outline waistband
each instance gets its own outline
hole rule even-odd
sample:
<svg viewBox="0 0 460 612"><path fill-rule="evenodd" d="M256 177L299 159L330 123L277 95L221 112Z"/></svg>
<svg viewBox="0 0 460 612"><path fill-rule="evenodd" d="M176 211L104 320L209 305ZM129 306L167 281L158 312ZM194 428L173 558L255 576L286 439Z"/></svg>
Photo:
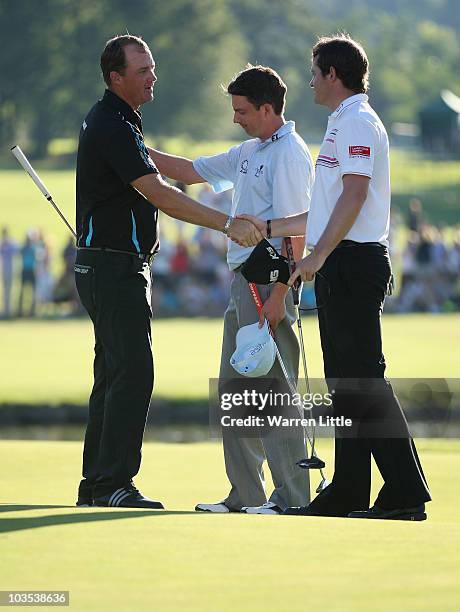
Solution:
<svg viewBox="0 0 460 612"><path fill-rule="evenodd" d="M339 248L360 247L375 247L385 249L388 247L378 242L358 242L351 240L342 240L335 248Z"/></svg>
<svg viewBox="0 0 460 612"><path fill-rule="evenodd" d="M77 250L80 251L103 252L128 255L141 260L141 261L146 262L150 265L153 260L155 256L155 253L146 254L114 249L103 247L78 247Z"/></svg>

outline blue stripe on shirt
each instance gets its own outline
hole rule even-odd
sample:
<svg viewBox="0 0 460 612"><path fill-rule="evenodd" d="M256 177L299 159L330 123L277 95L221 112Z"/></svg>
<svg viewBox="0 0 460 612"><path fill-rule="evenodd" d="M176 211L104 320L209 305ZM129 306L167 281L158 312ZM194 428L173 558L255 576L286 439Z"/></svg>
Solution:
<svg viewBox="0 0 460 612"><path fill-rule="evenodd" d="M137 232L135 218L133 213L131 210L132 224L132 240L135 247L138 253L140 253L140 247L137 236Z"/></svg>
<svg viewBox="0 0 460 612"><path fill-rule="evenodd" d="M85 244L86 244L86 248L90 246L93 234L93 218L91 215L89 222L89 229Z"/></svg>

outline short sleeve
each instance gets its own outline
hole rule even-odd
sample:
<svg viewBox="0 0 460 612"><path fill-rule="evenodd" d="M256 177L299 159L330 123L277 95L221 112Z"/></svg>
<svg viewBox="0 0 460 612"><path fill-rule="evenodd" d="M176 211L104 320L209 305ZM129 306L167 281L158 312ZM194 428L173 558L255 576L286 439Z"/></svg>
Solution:
<svg viewBox="0 0 460 612"><path fill-rule="evenodd" d="M224 153L212 156L203 156L198 158L193 161L193 166L196 172L212 186L213 190L217 193L232 189L236 180L236 176L238 169L238 161L240 156L241 144L233 147Z"/></svg>
<svg viewBox="0 0 460 612"><path fill-rule="evenodd" d="M314 170L311 161L306 157L303 159L291 159L279 160L276 165L273 177L273 215L277 218L285 217L299 214L309 211L314 177Z"/></svg>
<svg viewBox="0 0 460 612"><path fill-rule="evenodd" d="M154 163L150 157L141 133L133 126L128 122L124 122L107 136L106 142L102 142L102 148L101 153L103 157L116 174L120 177L124 184L128 185L133 181L145 175L159 173Z"/></svg>
<svg viewBox="0 0 460 612"><path fill-rule="evenodd" d="M378 136L375 127L368 121L364 119L356 118L347 122L344 126L337 134L336 139L337 155L340 167L342 177L346 174L353 174L362 175L372 178L375 155L378 144Z"/></svg>

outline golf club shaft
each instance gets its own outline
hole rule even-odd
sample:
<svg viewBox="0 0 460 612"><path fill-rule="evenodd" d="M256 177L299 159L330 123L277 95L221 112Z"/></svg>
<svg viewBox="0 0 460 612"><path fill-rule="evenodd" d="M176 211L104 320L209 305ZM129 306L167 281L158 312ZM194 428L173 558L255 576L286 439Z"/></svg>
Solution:
<svg viewBox="0 0 460 612"><path fill-rule="evenodd" d="M294 395L297 394L297 390L291 381L277 345L275 341L275 351L282 371L291 393ZM248 283L250 291L254 300L258 314L260 315L263 305L256 283ZM304 427L304 432L311 448L311 454L316 457L315 447L314 427L313 430L313 441L310 436L306 427ZM322 479L326 481L326 478L322 468L319 469ZM299 415L302 419L304 417L299 406ZM273 333L270 327L270 332L273 337ZM306 360L303 367L306 368ZM303 335L302 337L302 347L303 345Z"/></svg>
<svg viewBox="0 0 460 612"><path fill-rule="evenodd" d="M55 203L49 191L28 160L19 146L17 145L11 148L11 151L25 171L27 172L43 195L48 200L75 238L78 238L75 231L59 208Z"/></svg>
<svg viewBox="0 0 460 612"><path fill-rule="evenodd" d="M301 351L302 361L307 393L310 394L310 386L308 374L305 347L304 342L302 325L299 307L300 301L299 291L300 283L300 278L298 283L297 280L292 287L293 298L296 314L300 347ZM296 267L291 237L286 237L284 240L288 259L289 269L291 274L294 272ZM310 442L312 451L312 455L315 455L316 429L314 424L312 427L312 438Z"/></svg>

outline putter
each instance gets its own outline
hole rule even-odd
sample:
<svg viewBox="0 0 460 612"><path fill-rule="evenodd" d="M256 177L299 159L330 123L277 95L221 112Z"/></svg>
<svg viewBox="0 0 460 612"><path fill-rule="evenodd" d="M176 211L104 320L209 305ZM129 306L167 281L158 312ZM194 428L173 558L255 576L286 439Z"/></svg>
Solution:
<svg viewBox="0 0 460 612"><path fill-rule="evenodd" d="M76 239L77 237L76 233L59 208L55 203L49 191L34 169L19 146L15 144L11 149L12 154L14 155L24 170L27 172L46 199L50 202L53 207L67 227Z"/></svg>
<svg viewBox="0 0 460 612"><path fill-rule="evenodd" d="M304 469L318 469L320 472L322 480L316 489L316 493L320 493L329 483L325 476L323 469L326 463L316 456L314 445L314 437L313 442L306 427L304 427L304 432L311 449L311 456L296 462L296 465ZM277 358L286 381L290 390L291 394L295 395L297 390L290 379L285 365L275 341L275 349ZM263 304L256 284L249 282L248 285L259 315L262 309ZM303 417L301 406L298 407L300 417ZM273 332L270 327L270 332L273 337Z"/></svg>
<svg viewBox="0 0 460 612"><path fill-rule="evenodd" d="M303 469L319 469L321 474L322 479L316 491L318 493L328 486L328 482L322 470L325 466L325 462L317 456L315 448L316 440L316 428L313 424L311 440L307 432L307 437L310 443L311 451L311 455L297 462L296 465ZM299 290L301 284L299 279L292 287L293 300L295 309L302 360L303 368L308 394L310 394L310 389L303 333L302 323L299 308L300 301ZM289 267L291 275L295 270L295 263L291 238L287 236L284 240L286 245Z"/></svg>

